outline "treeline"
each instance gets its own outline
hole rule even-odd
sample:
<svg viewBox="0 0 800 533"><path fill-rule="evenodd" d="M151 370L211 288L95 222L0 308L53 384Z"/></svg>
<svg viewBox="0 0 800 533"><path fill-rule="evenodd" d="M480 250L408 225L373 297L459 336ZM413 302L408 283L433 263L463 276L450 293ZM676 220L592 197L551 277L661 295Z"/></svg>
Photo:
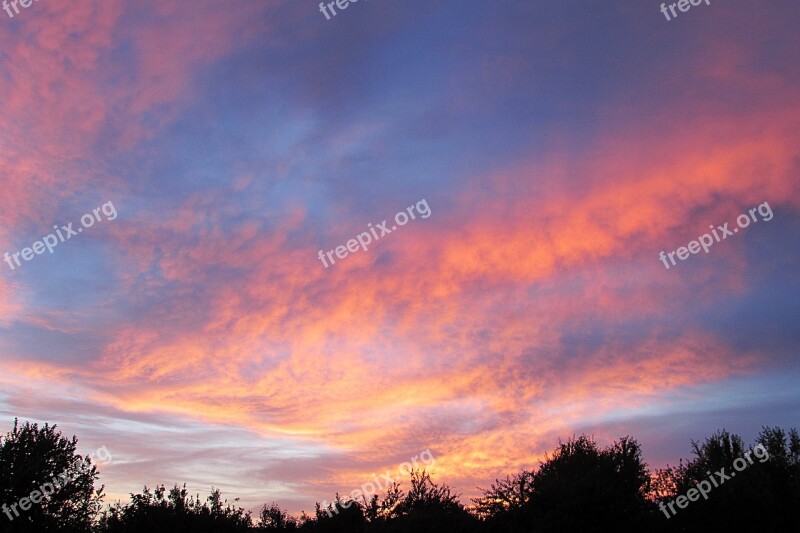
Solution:
<svg viewBox="0 0 800 533"><path fill-rule="evenodd" d="M336 497L326 508L317 503L313 515L292 516L275 504L264 505L257 516L224 499L216 489L205 500L189 495L185 486L146 488L128 501L103 508L103 487L96 488L100 477L91 460L76 453L77 438L65 439L54 426L26 423L20 427L16 421L13 430L0 439L0 532L58 531L80 533L164 532L177 533L279 532L284 531L315 533L480 533L555 533L597 531L632 532L716 532L727 531L800 532L800 438L797 431L765 426L752 447L746 447L740 437L721 430L702 442L691 442L691 458L674 467L651 471L643 461L641 446L632 437L624 437L603 449L584 434L560 443L535 470L525 470L493 483L466 507L446 484L437 484L425 470L414 470L407 491L396 483L383 495L357 501ZM70 482L41 495L42 483L75 468L76 463L85 467L71 472Z"/></svg>

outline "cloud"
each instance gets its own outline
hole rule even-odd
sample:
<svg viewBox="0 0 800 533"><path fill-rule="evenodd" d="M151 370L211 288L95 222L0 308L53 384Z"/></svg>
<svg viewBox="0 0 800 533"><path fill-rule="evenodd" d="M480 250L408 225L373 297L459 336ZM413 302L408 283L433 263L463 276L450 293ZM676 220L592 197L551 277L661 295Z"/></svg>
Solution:
<svg viewBox="0 0 800 533"><path fill-rule="evenodd" d="M518 13L493 13L481 30L488 44L451 42L420 66L404 66L374 87L395 87L337 106L335 96L367 89L355 83L379 72L367 48L354 57L308 53L336 40L329 29L309 29L305 7L241 2L225 9L210 1L191 4L105 2L74 7L41 4L0 40L9 59L0 91L9 95L0 165L8 195L0 196L0 240L10 251L31 242L52 224L112 198L120 218L47 260L0 277L0 327L4 328L2 371L6 411L64 420L122 458L107 470L117 495L157 482L205 483L203 472L256 502L265 491L293 500L356 485L430 447L437 457L437 474L461 488L531 465L561 437L583 428L604 428L604 435L643 424L685 391L710 390L738 380L755 380L785 366L788 357L758 344L736 342L744 308L764 294L756 276L794 265L796 242L782 249L781 236L795 234L799 220L797 72L759 66L760 49L741 55L742 47L710 46L695 58L671 58L640 72L604 54L605 71L588 69L593 45L575 28L530 35L524 24L502 25ZM667 272L657 256L767 200L777 215ZM433 211L325 270L316 256L424 197ZM400 25L407 13L353 39L379 39L400 57L410 56L441 30ZM754 319L773 323L776 346L790 347L796 325L762 309ZM590 85L569 90L562 68L588 82L605 82L599 99ZM479 24L459 11L457 35L468 34ZM625 34L631 63L650 64L636 55L636 34ZM789 315L793 307L772 295L768 302ZM291 71L282 55L305 58ZM534 54L550 50L565 64ZM757 18L762 35L772 22ZM797 292L785 283L772 291ZM544 98L530 104L532 88ZM450 16L434 9L432 21ZM681 77L670 75L681 60Z"/></svg>

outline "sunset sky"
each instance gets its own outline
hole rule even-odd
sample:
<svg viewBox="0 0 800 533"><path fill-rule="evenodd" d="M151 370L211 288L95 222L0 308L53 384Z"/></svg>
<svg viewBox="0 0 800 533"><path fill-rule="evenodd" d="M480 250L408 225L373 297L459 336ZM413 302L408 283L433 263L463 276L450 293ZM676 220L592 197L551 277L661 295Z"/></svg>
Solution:
<svg viewBox="0 0 800 533"><path fill-rule="evenodd" d="M564 438L587 432L602 445L629 433L641 441L647 463L658 468L689 455L690 443L725 427L751 442L763 425L799 426L800 418L800 5L796 0L711 0L667 22L658 2L360 0L327 21L314 0L89 0L78 2L40 0L11 18L0 10L0 254L18 252L70 222L84 231L18 265L0 261L0 432L9 432L15 419L57 423L66 435L78 435L81 454L106 446L114 461L99 467L109 503L152 485L182 483L205 497L213 485L249 509L274 500L294 513L351 490L429 448L435 459L434 480L447 482L468 501L495 478L533 467ZM740 231L667 269L659 258L725 223ZM318 257L384 221L396 230L326 268ZM82 229L81 216L110 201L118 216ZM424 200L431 213L397 228L394 215ZM736 217L766 203L772 215L739 230Z"/></svg>

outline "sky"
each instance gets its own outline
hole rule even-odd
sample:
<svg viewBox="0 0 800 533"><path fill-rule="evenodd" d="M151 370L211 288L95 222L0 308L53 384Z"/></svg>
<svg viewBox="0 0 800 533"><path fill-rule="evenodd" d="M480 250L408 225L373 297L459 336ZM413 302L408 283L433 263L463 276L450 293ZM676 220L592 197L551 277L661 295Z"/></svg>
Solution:
<svg viewBox="0 0 800 533"><path fill-rule="evenodd" d="M800 413L800 63L799 4L793 0L711 0L667 20L658 2L360 0L328 19L312 0L87 0L81 3L40 0L10 17L0 10L0 254L0 368L0 432L10 431L14 419L56 423L67 436L77 435L81 454L105 446L114 459L99 467L109 503L156 484L183 484L205 496L214 486L249 509L274 501L295 513L353 489L429 449L434 480L451 485L466 503L497 478L535 467L561 440L586 432L604 446L627 434L638 438L650 467L664 467L690 455L690 443L725 428L752 442L762 426L797 427Z"/></svg>

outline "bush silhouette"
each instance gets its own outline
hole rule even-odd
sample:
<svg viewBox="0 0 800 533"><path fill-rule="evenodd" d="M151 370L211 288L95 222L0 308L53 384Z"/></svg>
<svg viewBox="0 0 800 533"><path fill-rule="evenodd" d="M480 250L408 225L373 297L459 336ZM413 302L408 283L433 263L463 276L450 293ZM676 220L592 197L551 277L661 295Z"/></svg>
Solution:
<svg viewBox="0 0 800 533"><path fill-rule="evenodd" d="M270 506L264 505L260 512L259 519L257 526L259 531L266 532L289 531L296 530L298 525L296 520L285 511L280 508L274 501Z"/></svg>
<svg viewBox="0 0 800 533"><path fill-rule="evenodd" d="M188 495L185 485L181 487L175 486L165 496L166 488L162 485L151 490L145 486L141 494L131 494L131 503L124 505L118 503L110 508L103 516L100 522L100 530L109 533L128 531L185 533L230 533L249 530L252 526L251 514L222 500L220 490L213 490L205 502L201 502L199 496L193 498Z"/></svg>

